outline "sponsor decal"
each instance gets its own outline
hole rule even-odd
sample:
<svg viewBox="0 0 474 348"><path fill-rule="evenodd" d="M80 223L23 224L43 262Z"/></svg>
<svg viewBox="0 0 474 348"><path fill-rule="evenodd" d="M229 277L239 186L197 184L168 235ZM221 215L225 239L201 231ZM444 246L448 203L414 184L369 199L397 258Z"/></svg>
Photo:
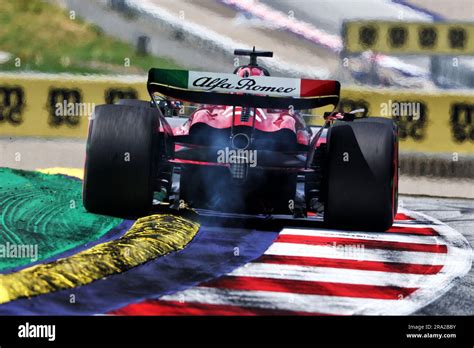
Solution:
<svg viewBox="0 0 474 348"><path fill-rule="evenodd" d="M261 76L254 76L245 78L232 74L225 74L202 72L197 72L189 71L188 89L198 89L213 92L236 92L260 94L279 96L283 96L300 97L300 86L301 80L297 79L293 79Z"/></svg>
<svg viewBox="0 0 474 348"><path fill-rule="evenodd" d="M239 93L258 94L272 96L300 97L305 96L306 91L310 91L321 83L321 81L278 77L262 76L241 77L235 74L179 70L165 69L152 69L150 77L152 81L163 84L186 89L195 90L200 90L210 92Z"/></svg>
<svg viewBox="0 0 474 348"><path fill-rule="evenodd" d="M13 125L20 125L23 121L22 113L25 106L25 93L23 88L19 86L10 86L0 86L0 124L5 121Z"/></svg>

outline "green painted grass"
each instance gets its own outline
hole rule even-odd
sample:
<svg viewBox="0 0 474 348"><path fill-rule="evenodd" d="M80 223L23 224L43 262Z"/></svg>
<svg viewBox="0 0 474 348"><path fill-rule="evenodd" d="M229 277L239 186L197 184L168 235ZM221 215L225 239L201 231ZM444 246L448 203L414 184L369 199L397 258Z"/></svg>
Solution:
<svg viewBox="0 0 474 348"><path fill-rule="evenodd" d="M27 265L33 261L30 257L36 248L38 260L42 260L98 239L122 221L121 219L88 213L82 205L82 183L78 180L73 179L60 175L51 175L34 172L0 168L0 271L20 266ZM18 251L23 248L23 253L29 257L12 256L12 252ZM28 245L30 252L25 251Z"/></svg>
<svg viewBox="0 0 474 348"><path fill-rule="evenodd" d="M150 67L179 68L175 63L167 59L137 55L133 46L107 36L96 26L84 22L79 18L71 19L69 12L47 2L39 0L0 0L0 51L5 51L12 54L12 58L7 62L0 65L0 71L31 71L55 73L61 72L76 73L111 73L138 74L147 72ZM21 67L15 67L15 58L21 58ZM130 67L123 66L127 57L130 61Z"/></svg>

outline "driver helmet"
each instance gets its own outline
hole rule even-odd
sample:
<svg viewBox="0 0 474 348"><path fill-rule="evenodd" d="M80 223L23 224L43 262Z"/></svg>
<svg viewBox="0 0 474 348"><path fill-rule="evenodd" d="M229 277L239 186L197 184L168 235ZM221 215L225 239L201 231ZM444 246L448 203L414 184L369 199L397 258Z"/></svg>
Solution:
<svg viewBox="0 0 474 348"><path fill-rule="evenodd" d="M234 70L234 74L236 74L240 76L240 77L259 76L268 76L270 75L268 71L266 69L259 66L240 66Z"/></svg>

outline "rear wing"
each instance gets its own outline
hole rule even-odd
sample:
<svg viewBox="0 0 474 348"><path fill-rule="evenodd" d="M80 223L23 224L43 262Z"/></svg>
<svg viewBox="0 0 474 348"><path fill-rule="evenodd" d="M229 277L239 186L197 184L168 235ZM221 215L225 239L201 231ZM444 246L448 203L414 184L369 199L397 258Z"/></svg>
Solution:
<svg viewBox="0 0 474 348"><path fill-rule="evenodd" d="M340 92L340 82L332 80L316 80L261 76L241 77L235 74L190 71L152 68L149 72L147 86L149 94L159 93L174 98L193 103L264 108L287 109L310 109L330 105L338 106Z"/></svg>

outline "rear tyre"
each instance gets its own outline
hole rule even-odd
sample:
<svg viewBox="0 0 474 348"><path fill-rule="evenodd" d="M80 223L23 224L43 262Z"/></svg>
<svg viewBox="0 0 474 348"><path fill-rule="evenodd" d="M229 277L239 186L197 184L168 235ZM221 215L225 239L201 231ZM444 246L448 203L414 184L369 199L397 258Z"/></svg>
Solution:
<svg viewBox="0 0 474 348"><path fill-rule="evenodd" d="M140 100L136 99L121 99L115 104L118 105L122 105L138 107L151 108L152 106L151 102L149 101Z"/></svg>
<svg viewBox="0 0 474 348"><path fill-rule="evenodd" d="M136 216L148 213L152 205L154 183L156 176L158 118L155 109L124 105L100 105L95 108L93 118L89 128L89 134L87 142L84 183L83 184L83 202L86 209L90 212L118 216Z"/></svg>
<svg viewBox="0 0 474 348"><path fill-rule="evenodd" d="M328 131L328 148L326 168L326 197L324 211L325 222L332 227L341 228L376 230L384 231L391 227L397 210L398 201L398 145L397 128L393 120L382 118L370 118L346 122L342 121L335 123Z"/></svg>

